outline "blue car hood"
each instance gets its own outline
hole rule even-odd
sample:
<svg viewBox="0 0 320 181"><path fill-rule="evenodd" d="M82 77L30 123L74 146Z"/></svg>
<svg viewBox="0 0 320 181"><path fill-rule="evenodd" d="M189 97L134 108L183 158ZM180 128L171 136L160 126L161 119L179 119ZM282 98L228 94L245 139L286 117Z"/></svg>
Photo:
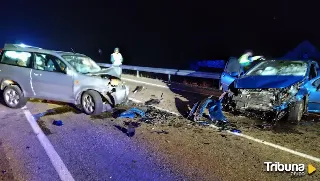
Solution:
<svg viewBox="0 0 320 181"><path fill-rule="evenodd" d="M283 88L288 87L294 84L303 80L304 78L304 76L243 76L245 77L241 77L235 81L235 88L250 89L255 89L274 88Z"/></svg>

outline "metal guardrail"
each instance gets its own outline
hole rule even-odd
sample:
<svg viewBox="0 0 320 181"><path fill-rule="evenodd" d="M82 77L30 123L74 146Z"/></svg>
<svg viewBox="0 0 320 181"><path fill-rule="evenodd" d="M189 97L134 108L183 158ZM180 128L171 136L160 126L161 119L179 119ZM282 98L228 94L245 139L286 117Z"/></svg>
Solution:
<svg viewBox="0 0 320 181"><path fill-rule="evenodd" d="M185 76L192 77L204 78L213 79L218 79L219 81L221 74L219 73L213 73L196 71L188 70L169 69L161 68L145 67L133 66L125 65L121 65L122 69L129 70L133 70L137 72L137 77L141 76L139 74L140 71L145 72L158 73L163 74L167 74L168 76L168 81L171 81L171 75ZM111 64L99 63L97 64L101 67L110 67L113 65Z"/></svg>

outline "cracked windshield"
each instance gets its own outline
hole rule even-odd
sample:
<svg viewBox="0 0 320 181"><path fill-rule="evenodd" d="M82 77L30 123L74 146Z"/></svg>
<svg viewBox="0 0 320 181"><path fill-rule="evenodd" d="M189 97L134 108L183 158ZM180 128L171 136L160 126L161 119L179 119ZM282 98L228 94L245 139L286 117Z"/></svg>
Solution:
<svg viewBox="0 0 320 181"><path fill-rule="evenodd" d="M62 56L65 60L69 62L78 72L83 73L92 73L97 72L101 70L100 66L97 65L91 58L84 56L78 56L64 55L66 56Z"/></svg>
<svg viewBox="0 0 320 181"><path fill-rule="evenodd" d="M266 62L262 62L256 66L246 74L247 76L262 75L283 75L283 76L287 75L300 76L304 76L306 73L308 68L308 64L306 62L300 61L264 61Z"/></svg>

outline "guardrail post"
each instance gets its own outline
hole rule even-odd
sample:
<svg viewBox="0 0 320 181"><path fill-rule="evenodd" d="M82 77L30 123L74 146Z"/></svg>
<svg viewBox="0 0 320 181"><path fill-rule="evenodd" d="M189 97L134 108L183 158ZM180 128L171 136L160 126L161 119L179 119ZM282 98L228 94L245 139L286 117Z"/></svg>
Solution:
<svg viewBox="0 0 320 181"><path fill-rule="evenodd" d="M168 82L171 82L171 76L172 75L168 74Z"/></svg>
<svg viewBox="0 0 320 181"><path fill-rule="evenodd" d="M139 71L137 71L136 76L137 77L141 77L139 75Z"/></svg>

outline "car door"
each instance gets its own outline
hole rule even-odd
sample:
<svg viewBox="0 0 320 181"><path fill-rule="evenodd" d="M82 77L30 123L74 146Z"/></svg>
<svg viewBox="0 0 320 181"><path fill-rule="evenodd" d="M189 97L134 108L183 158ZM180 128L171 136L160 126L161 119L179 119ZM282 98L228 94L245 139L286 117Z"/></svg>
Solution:
<svg viewBox="0 0 320 181"><path fill-rule="evenodd" d="M304 85L303 88L307 89L309 94L308 107L308 112L315 113L320 113L320 76L317 76L317 77L311 80Z"/></svg>
<svg viewBox="0 0 320 181"><path fill-rule="evenodd" d="M32 85L35 92L37 98L66 102L74 102L73 85L73 75L68 75L66 70L67 66L63 61L56 57L51 55L44 54L38 53L34 53L33 69L31 74L32 80Z"/></svg>
<svg viewBox="0 0 320 181"><path fill-rule="evenodd" d="M32 97L34 96L31 85L30 80L30 75L32 59L32 53L28 52L16 51L9 51L7 50L2 52L1 56L0 65L0 81L6 80L15 81L21 88L23 92L25 97Z"/></svg>
<svg viewBox="0 0 320 181"><path fill-rule="evenodd" d="M230 58L225 67L224 71L221 76L221 85L220 89L224 91L227 90L228 90L230 84L239 76L241 71L241 67L239 62L237 58Z"/></svg>

